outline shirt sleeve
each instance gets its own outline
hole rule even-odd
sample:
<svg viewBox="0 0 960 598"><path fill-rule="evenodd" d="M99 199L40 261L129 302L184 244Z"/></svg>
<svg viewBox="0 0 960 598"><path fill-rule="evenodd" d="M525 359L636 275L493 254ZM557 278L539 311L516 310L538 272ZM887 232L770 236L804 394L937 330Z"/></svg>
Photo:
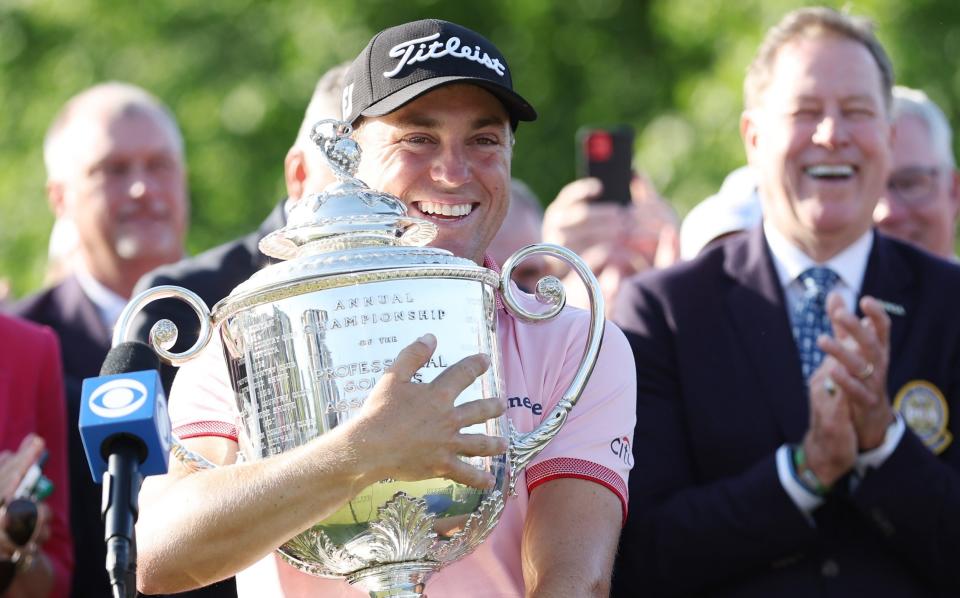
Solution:
<svg viewBox="0 0 960 598"><path fill-rule="evenodd" d="M169 411L174 434L181 439L209 436L216 436L238 441L238 413L220 340L215 334L207 347L194 359L183 365L174 380L169 401Z"/></svg>
<svg viewBox="0 0 960 598"><path fill-rule="evenodd" d="M824 499L812 493L801 485L794 476L793 467L790 462L791 457L788 445L783 445L776 451L776 465L778 478L785 491L810 524L814 524L811 513L824 503Z"/></svg>
<svg viewBox="0 0 960 598"><path fill-rule="evenodd" d="M592 481L609 489L620 498L624 522L626 518L628 501L627 480L633 461L632 442L636 416L636 372L633 357L623 333L613 323L607 323L601 349L592 374L581 396L559 433L527 468L526 477L528 491L547 481L560 478L574 478ZM589 320L585 312L576 309L574 322L557 322L566 335L564 354L545 366L557 372L555 384L546 386L544 420L559 401L572 380L584 351ZM553 342L559 339L546 339Z"/></svg>
<svg viewBox="0 0 960 598"><path fill-rule="evenodd" d="M855 469L857 473L861 478L866 475L869 469L878 469L883 465L899 444L905 432L906 427L899 413L895 411L895 417L893 422L888 426L883 443L879 446L869 451L859 454L855 465Z"/></svg>

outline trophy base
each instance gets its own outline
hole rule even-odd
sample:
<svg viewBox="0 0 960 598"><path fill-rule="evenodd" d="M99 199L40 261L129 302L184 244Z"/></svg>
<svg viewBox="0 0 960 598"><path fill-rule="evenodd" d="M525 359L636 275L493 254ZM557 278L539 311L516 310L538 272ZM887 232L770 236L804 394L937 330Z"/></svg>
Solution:
<svg viewBox="0 0 960 598"><path fill-rule="evenodd" d="M422 598L425 584L428 577L439 568L440 563L410 561L376 566L358 571L347 577L347 581L352 585L357 586L368 592L371 598Z"/></svg>

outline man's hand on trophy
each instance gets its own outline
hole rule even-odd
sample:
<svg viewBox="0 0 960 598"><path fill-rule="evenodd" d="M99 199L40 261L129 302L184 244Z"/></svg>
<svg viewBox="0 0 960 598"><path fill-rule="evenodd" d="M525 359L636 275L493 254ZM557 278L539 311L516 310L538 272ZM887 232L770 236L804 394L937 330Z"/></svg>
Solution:
<svg viewBox="0 0 960 598"><path fill-rule="evenodd" d="M429 384L411 382L415 373L427 363L436 348L436 338L428 333L403 349L366 400L363 410L356 422L358 435L363 440L356 450L366 453L359 457L375 464L376 474L400 480L417 480L441 477L479 488L493 487L494 479L489 473L478 470L459 458L463 456L490 456L505 453L508 443L504 438L478 434L462 434L461 428L500 416L505 410L507 404L500 398L481 399L455 406L455 398L489 368L489 356L481 354L472 355L450 366Z"/></svg>

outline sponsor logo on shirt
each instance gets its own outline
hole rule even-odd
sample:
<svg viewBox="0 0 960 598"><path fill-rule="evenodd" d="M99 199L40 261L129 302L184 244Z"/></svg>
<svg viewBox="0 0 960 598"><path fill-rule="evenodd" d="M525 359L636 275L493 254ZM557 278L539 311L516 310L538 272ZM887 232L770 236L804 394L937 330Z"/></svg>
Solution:
<svg viewBox="0 0 960 598"><path fill-rule="evenodd" d="M530 409L533 415L541 415L543 412L542 404L533 402L527 397L510 397L508 400L508 408L523 408Z"/></svg>
<svg viewBox="0 0 960 598"><path fill-rule="evenodd" d="M633 467L633 459L630 440L626 435L612 440L610 444L611 451L628 466Z"/></svg>

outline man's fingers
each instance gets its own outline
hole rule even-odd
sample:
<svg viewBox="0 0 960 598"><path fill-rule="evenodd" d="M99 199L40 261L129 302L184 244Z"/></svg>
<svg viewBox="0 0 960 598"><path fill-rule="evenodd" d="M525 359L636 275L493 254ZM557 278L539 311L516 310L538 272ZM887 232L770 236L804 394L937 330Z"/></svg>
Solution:
<svg viewBox="0 0 960 598"><path fill-rule="evenodd" d="M44 442L42 438L31 433L23 439L17 452L0 461L0 499L9 499L16 488L33 463L39 459L44 449Z"/></svg>
<svg viewBox="0 0 960 598"><path fill-rule="evenodd" d="M490 360L486 354L476 354L467 357L450 366L431 382L431 386L452 399L456 397L489 368Z"/></svg>
<svg viewBox="0 0 960 598"><path fill-rule="evenodd" d="M456 441L457 449L458 454L465 456L493 456L505 453L507 449L507 442L505 438L480 434L459 434Z"/></svg>
<svg viewBox="0 0 960 598"><path fill-rule="evenodd" d="M502 399L496 398L491 399L481 399L468 402L458 406L455 409L461 428L475 424L482 423L490 419L500 416L506 409L506 404Z"/></svg>
<svg viewBox="0 0 960 598"><path fill-rule="evenodd" d="M845 329L842 329L837 325L836 318L847 310L840 294L834 290L828 293L826 301L826 309L834 329L834 333L837 338L842 339L847 336Z"/></svg>
<svg viewBox="0 0 960 598"><path fill-rule="evenodd" d="M493 487L495 481L493 475L487 472L478 469L459 459L455 459L443 476L454 481L473 487L481 489L487 489Z"/></svg>
<svg viewBox="0 0 960 598"><path fill-rule="evenodd" d="M573 181L564 186L551 204L556 209L566 208L578 203L591 201L600 195L603 190L602 182L596 178L589 177Z"/></svg>
<svg viewBox="0 0 960 598"><path fill-rule="evenodd" d="M43 438L35 434L31 433L24 437L14 458L20 465L23 469L25 474L28 467L39 459L44 449L45 444Z"/></svg>
<svg viewBox="0 0 960 598"><path fill-rule="evenodd" d="M838 312L834 315L833 320L835 329L839 328L845 331L847 336L852 337L856 344L865 357L874 358L878 358L881 349L879 340L872 325L866 325L853 314L845 310Z"/></svg>
<svg viewBox="0 0 960 598"><path fill-rule="evenodd" d="M889 345L889 338L891 322L890 318L879 301L874 298L869 296L864 296L860 302L860 308L873 325L877 337L882 347L887 348Z"/></svg>
<svg viewBox="0 0 960 598"><path fill-rule="evenodd" d="M817 340L817 346L827 354L834 358L848 372L852 372L857 373L865 371L869 363L859 350L846 346L847 344L825 335L821 335Z"/></svg>
<svg viewBox="0 0 960 598"><path fill-rule="evenodd" d="M832 377L844 396L848 398L852 403L851 407L869 408L876 404L878 400L877 396L866 387L863 382L851 375L848 369L842 368L838 368L833 372Z"/></svg>
<svg viewBox="0 0 960 598"><path fill-rule="evenodd" d="M437 341L433 334L426 334L406 347L399 353L394 362L385 372L384 378L394 378L402 382L409 382L415 373L428 362L436 348Z"/></svg>
<svg viewBox="0 0 960 598"><path fill-rule="evenodd" d="M653 265L658 268L665 268L678 262L680 254L680 240L678 227L672 224L666 224L660 230L658 242Z"/></svg>

